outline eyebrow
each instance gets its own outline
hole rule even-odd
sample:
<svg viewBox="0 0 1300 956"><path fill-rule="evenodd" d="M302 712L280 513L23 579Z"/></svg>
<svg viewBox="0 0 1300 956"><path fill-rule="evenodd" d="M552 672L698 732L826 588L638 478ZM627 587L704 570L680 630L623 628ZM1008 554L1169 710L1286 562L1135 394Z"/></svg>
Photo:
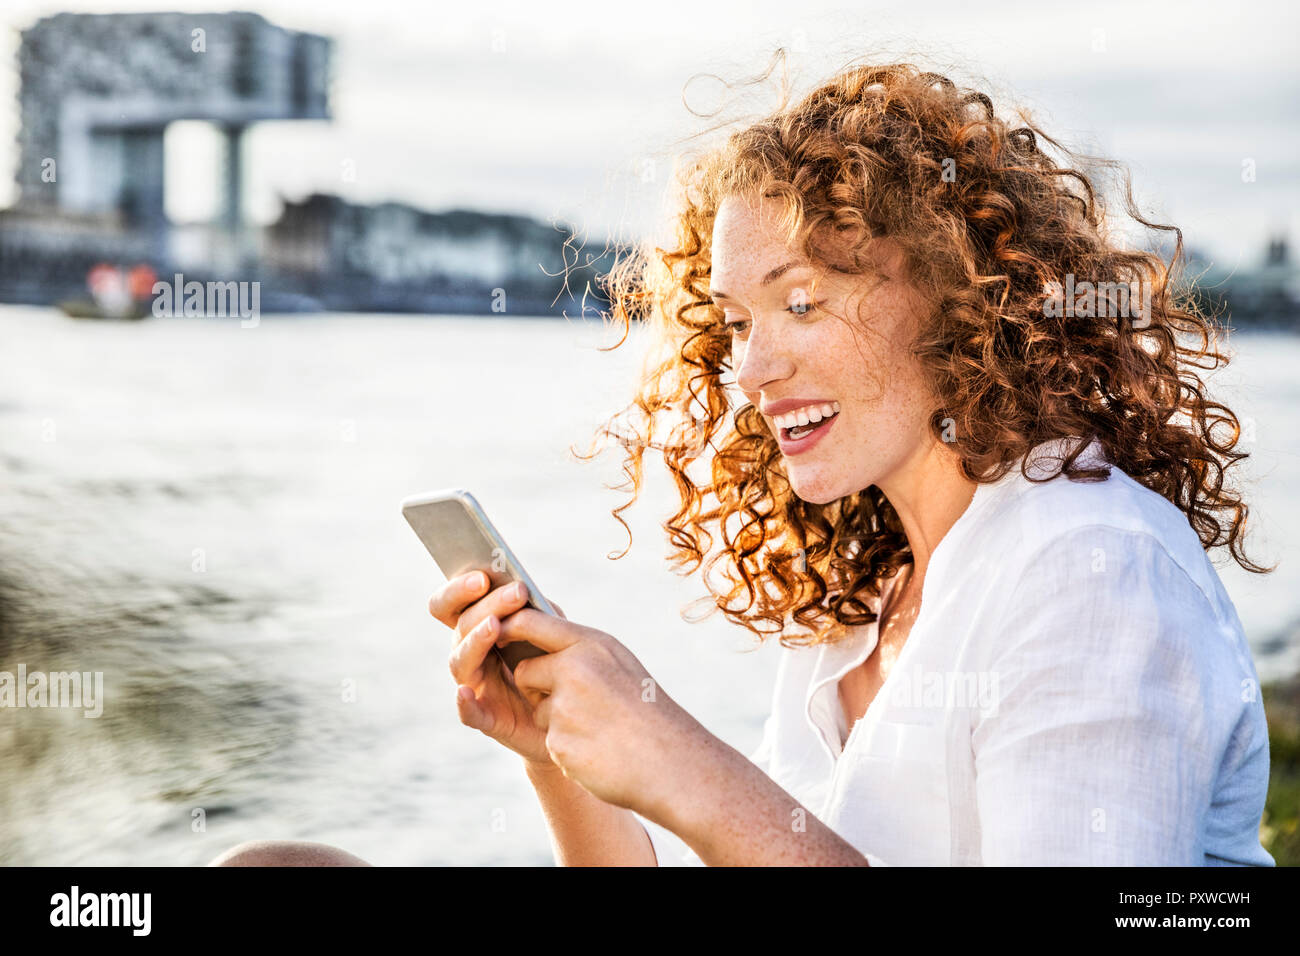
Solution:
<svg viewBox="0 0 1300 956"><path fill-rule="evenodd" d="M760 287L766 286L777 279L791 269L800 266L809 265L804 261L798 260L788 262L769 271L760 281ZM731 297L722 291L710 289L709 295L715 299L722 298L730 299Z"/></svg>

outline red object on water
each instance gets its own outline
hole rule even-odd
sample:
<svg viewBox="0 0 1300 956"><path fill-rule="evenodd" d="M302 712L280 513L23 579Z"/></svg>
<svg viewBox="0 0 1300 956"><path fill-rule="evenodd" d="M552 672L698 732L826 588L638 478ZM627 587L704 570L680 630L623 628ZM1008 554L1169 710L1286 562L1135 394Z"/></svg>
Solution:
<svg viewBox="0 0 1300 956"><path fill-rule="evenodd" d="M153 287L158 279L154 270L146 264L141 263L133 267L127 274L127 286L132 298L137 301L148 299L153 295Z"/></svg>
<svg viewBox="0 0 1300 956"><path fill-rule="evenodd" d="M92 295L96 295L120 280L120 272L116 267L106 263L99 263L90 269L87 275L87 286Z"/></svg>

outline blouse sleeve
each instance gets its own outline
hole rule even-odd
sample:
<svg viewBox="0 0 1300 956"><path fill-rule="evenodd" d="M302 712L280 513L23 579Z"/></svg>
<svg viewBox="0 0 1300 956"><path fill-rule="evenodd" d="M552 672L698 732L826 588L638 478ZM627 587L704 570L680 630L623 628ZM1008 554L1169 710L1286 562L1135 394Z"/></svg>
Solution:
<svg viewBox="0 0 1300 956"><path fill-rule="evenodd" d="M1200 844L1218 764L1227 745L1220 728L1233 728L1243 705L1233 650L1208 599L1152 534L1093 524L1057 537L1026 565L991 633L990 682L996 680L996 704L971 720L981 847L984 865L1200 865L1204 858Z"/></svg>
<svg viewBox="0 0 1300 956"><path fill-rule="evenodd" d="M693 850L679 837L671 831L637 815L650 839L659 866L704 866L703 862ZM774 717L770 714L764 722L760 744L748 758L765 772L769 773L770 754L773 741L773 727Z"/></svg>

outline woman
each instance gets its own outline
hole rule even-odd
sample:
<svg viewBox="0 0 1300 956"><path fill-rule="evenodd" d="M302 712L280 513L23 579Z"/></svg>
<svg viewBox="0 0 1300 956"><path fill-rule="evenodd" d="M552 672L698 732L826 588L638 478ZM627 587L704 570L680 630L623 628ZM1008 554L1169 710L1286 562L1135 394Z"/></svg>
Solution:
<svg viewBox="0 0 1300 956"><path fill-rule="evenodd" d="M1225 361L1195 305L1176 302L1170 274L1182 257L1181 232L1169 267L1154 253L1122 249L1107 234L1104 205L1086 174L1049 159L1039 140L1061 149L1032 125L1014 127L996 116L989 98L907 65L853 67L689 165L683 178L676 243L621 262L610 278L615 317L648 320L662 346L631 409L634 435L622 434L634 501L648 446L661 449L682 493L682 508L667 524L681 566L721 575L715 602L732 621L783 644L771 716L758 751L748 758L712 735L658 687L639 662L613 635L525 607L512 587L488 591L482 574L452 579L430 601L431 614L457 635L449 665L458 684L459 719L520 754L541 802L559 864L1273 865L1257 838L1268 778L1267 731L1252 658L1238 618L1205 551L1223 545L1253 572L1241 548L1248 508L1223 483L1237 459L1236 415L1205 398L1196 360ZM551 653L520 662L512 677L491 646L524 639ZM301 844L240 847L222 862L278 862ZM702 478L689 469L708 446L710 471ZM354 862L318 847L320 862Z"/></svg>

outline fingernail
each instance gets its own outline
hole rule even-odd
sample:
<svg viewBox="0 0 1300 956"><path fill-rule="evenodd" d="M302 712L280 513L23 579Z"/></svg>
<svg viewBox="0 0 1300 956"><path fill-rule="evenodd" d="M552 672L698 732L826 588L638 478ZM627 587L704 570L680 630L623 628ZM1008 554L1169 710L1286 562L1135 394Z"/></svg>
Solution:
<svg viewBox="0 0 1300 956"><path fill-rule="evenodd" d="M469 589L476 592L482 588L483 584L483 574L480 572L476 572L470 576L468 583Z"/></svg>
<svg viewBox="0 0 1300 956"><path fill-rule="evenodd" d="M521 599L525 597L526 593L526 588L522 582L516 582L513 588L512 595L513 599Z"/></svg>
<svg viewBox="0 0 1300 956"><path fill-rule="evenodd" d="M489 637L495 632L497 621L494 615L488 615L478 626L481 631L481 636L485 637Z"/></svg>

